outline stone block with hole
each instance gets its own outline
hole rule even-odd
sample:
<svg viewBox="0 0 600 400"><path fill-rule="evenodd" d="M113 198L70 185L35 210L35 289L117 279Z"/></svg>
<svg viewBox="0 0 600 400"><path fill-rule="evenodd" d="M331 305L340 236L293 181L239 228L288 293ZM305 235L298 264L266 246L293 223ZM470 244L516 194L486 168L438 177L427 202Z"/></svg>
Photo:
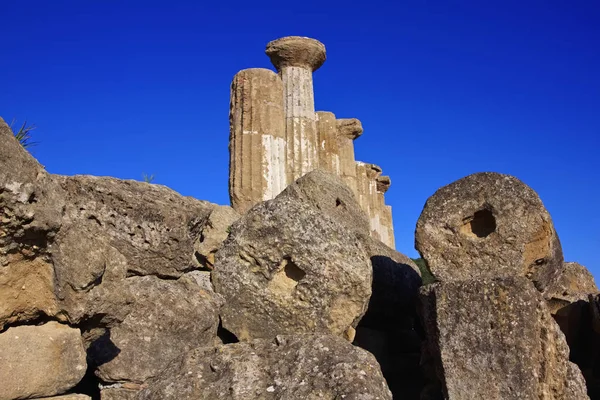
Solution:
<svg viewBox="0 0 600 400"><path fill-rule="evenodd" d="M418 251L425 260L434 276L441 281L450 281L480 278L515 276L524 276L532 280L538 289L543 291L556 275L562 266L563 256L560 242L549 213L535 191L518 179L508 175L487 172L473 174L441 188L428 199L417 223L415 244Z"/></svg>
<svg viewBox="0 0 600 400"><path fill-rule="evenodd" d="M279 334L326 333L353 339L354 328L366 310L371 293L372 269L368 254L355 231L340 223L337 218L321 210L336 207L336 199L341 198L333 194L322 199L332 203L327 205L299 195L296 186L290 186L274 199L255 206L232 226L230 235L216 255L213 276L213 284L216 292L224 296L226 301L221 313L223 327L243 341L258 338L271 338Z"/></svg>

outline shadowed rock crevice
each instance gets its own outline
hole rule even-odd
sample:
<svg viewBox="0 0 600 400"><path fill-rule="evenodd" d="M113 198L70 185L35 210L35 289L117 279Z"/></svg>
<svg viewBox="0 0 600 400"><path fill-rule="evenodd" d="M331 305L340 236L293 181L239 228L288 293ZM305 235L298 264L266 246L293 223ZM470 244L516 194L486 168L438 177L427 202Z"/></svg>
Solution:
<svg viewBox="0 0 600 400"><path fill-rule="evenodd" d="M496 220L491 210L487 209L483 209L474 213L472 216L465 219L465 224L461 227L461 231L465 234L475 236L479 238L484 238L496 231Z"/></svg>
<svg viewBox="0 0 600 400"><path fill-rule="evenodd" d="M303 279L306 274L306 273L291 260L291 258L287 258L286 261L287 261L285 265L284 270L286 277L292 280L297 283L301 280Z"/></svg>
<svg viewBox="0 0 600 400"><path fill-rule="evenodd" d="M227 344L238 343L239 341L235 334L224 328L221 320L220 319L219 324L219 325L217 329L217 334L218 338L222 341L223 344Z"/></svg>

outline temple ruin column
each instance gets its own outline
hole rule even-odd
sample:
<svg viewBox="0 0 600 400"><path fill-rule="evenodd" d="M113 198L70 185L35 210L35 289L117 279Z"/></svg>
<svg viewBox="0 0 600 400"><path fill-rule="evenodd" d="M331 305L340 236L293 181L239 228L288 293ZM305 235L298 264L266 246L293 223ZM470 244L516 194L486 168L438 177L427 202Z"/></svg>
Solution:
<svg viewBox="0 0 600 400"><path fill-rule="evenodd" d="M357 173L354 149L354 140L360 136L363 132L362 124L359 119L353 118L348 119L338 119L336 122L338 133L338 139L340 166L340 175L346 184L350 187L358 198L357 183Z"/></svg>
<svg viewBox="0 0 600 400"><path fill-rule="evenodd" d="M283 85L278 75L269 69L253 68L240 71L235 76L231 85L230 110L230 136L229 193L232 207L242 214L257 203L274 198L287 186L287 181L285 147L285 122L283 104Z"/></svg>
<svg viewBox="0 0 600 400"><path fill-rule="evenodd" d="M335 115L331 112L317 111L318 155L318 162L319 168L341 177L340 160L340 152L338 136L338 132Z"/></svg>
<svg viewBox="0 0 600 400"><path fill-rule="evenodd" d="M393 249L395 248L395 242L392 217L392 210L391 206L385 204L385 194L391 185L391 180L389 176L378 176L376 180L377 194L377 210L379 215L381 231L380 230L381 241Z"/></svg>
<svg viewBox="0 0 600 400"><path fill-rule="evenodd" d="M395 249L391 208L385 204L385 199L384 194L389 188L391 182L389 176L381 176L382 171L380 167L376 165L362 162L356 162L358 200L361 207L369 217L371 232L371 236L379 240L390 247Z"/></svg>
<svg viewBox="0 0 600 400"><path fill-rule="evenodd" d="M287 146L287 184L318 167L318 151L316 117L314 102L313 84L312 73L318 69L324 62L326 58L325 46L319 41L303 37L285 37L268 43L266 53L277 70L283 83L283 91L285 122L285 135Z"/></svg>

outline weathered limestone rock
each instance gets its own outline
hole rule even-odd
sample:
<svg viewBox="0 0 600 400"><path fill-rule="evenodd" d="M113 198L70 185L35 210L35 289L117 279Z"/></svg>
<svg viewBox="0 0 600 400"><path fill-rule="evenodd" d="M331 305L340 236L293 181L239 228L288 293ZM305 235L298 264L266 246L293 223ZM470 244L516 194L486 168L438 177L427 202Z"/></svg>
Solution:
<svg viewBox="0 0 600 400"><path fill-rule="evenodd" d="M362 210L350 188L337 176L319 169L310 172L292 183L286 190L286 196L309 204L321 211L327 214L335 220L349 229L361 234L369 234L370 228L367 214Z"/></svg>
<svg viewBox="0 0 600 400"><path fill-rule="evenodd" d="M44 315L54 316L58 313L57 299L54 293L54 271L52 265L41 258L33 259L17 256L12 256L7 266L0 266L0 332L7 325L17 322L34 320Z"/></svg>
<svg viewBox="0 0 600 400"><path fill-rule="evenodd" d="M97 375L105 382L120 382L127 381L141 383L160 372L169 362L195 347L213 345L219 321L218 312L223 301L221 297L213 292L202 289L193 278L184 276L176 280L163 280L152 276L126 278L121 290L129 293L133 303L129 312L122 322L114 326L92 344L89 353L92 360L97 366Z"/></svg>
<svg viewBox="0 0 600 400"><path fill-rule="evenodd" d="M216 252L228 236L231 225L240 218L240 215L230 207L223 206L221 207L216 207L202 224L202 229L199 236L194 244L195 258L199 266L207 270L212 270L215 262L214 257Z"/></svg>
<svg viewBox="0 0 600 400"><path fill-rule="evenodd" d="M56 322L50 322L40 326L23 326L13 327L0 334L0 391L0 400L8 400L50 396L63 393L76 385L83 377L86 371L86 356L79 329L74 329Z"/></svg>
<svg viewBox="0 0 600 400"><path fill-rule="evenodd" d="M583 266L575 262L564 262L558 272L549 283L544 293L544 297L548 300L550 309L553 314L557 313L560 309L581 300L587 301L590 294L598 293L598 289L591 273Z"/></svg>
<svg viewBox="0 0 600 400"><path fill-rule="evenodd" d="M353 118L348 119L337 119L336 123L338 134L338 142L340 158L340 174L345 183L346 183L358 198L357 183L357 176L356 163L354 149L354 140L358 138L363 132L363 128L360 120Z"/></svg>
<svg viewBox="0 0 600 400"><path fill-rule="evenodd" d="M216 262L213 277L214 290L223 295L227 301L221 313L223 327L235 334L241 341L256 338L271 338L278 334L305 333L327 333L352 336L353 328L365 311L371 291L372 271L368 256L356 234L327 213L321 211L310 202L299 197L297 188L292 185L273 200L255 206L232 226L231 234L216 255ZM331 208L335 208L335 199L331 197ZM327 174L320 171L315 174Z"/></svg>
<svg viewBox="0 0 600 400"><path fill-rule="evenodd" d="M55 400L91 400L91 397L81 394L69 394L67 395L58 396L50 397L44 397L44 399Z"/></svg>
<svg viewBox="0 0 600 400"><path fill-rule="evenodd" d="M88 176L77 176L71 177L53 176L66 194L66 204L64 208L63 226L50 247L56 273L55 292L60 300L59 305L71 322L78 323L83 319L92 317L99 305L89 300L95 297L104 285L117 285L127 277L134 276L154 275L163 278L177 278L198 267L194 249L195 244L216 205L179 195L167 187L140 182Z"/></svg>
<svg viewBox="0 0 600 400"><path fill-rule="evenodd" d="M121 386L117 387L110 387L102 388L101 393L101 400L135 400L142 386L138 384L138 388L130 388Z"/></svg>
<svg viewBox="0 0 600 400"><path fill-rule="evenodd" d="M255 68L239 71L234 78L231 87L230 114L230 141L229 192L232 206L236 211L243 213L260 201L272 199L287 186L286 143L284 110L282 101L284 94L284 87L280 78L273 72L266 69Z"/></svg>
<svg viewBox="0 0 600 400"><path fill-rule="evenodd" d="M303 37L292 36L278 39L267 44L266 53L277 70L283 83L284 110L286 122L285 130L287 150L287 184L318 167L318 145L312 74L325 62L326 56L325 46L317 40Z"/></svg>
<svg viewBox="0 0 600 400"><path fill-rule="evenodd" d="M587 399L585 384L578 368L569 362L569 351L563 335L552 318L542 296L525 277L512 277L439 283L424 286L421 295L421 312L428 341L426 348L433 362L445 398L450 400L482 398L489 399Z"/></svg>
<svg viewBox="0 0 600 400"><path fill-rule="evenodd" d="M45 315L53 316L58 312L56 298L53 291L54 272L47 254L47 243L52 241L61 224L60 208L64 202L60 198L61 192L41 166L15 139L9 126L0 117L0 205L0 289L0 331L8 324L32 320Z"/></svg>
<svg viewBox="0 0 600 400"><path fill-rule="evenodd" d="M489 172L470 175L440 189L428 199L417 223L415 245L436 278L441 281L447 281L506 276L526 276L531 279L539 290L543 291L558 272L563 262L561 246L550 216L537 194L529 187L515 177Z"/></svg>
<svg viewBox="0 0 600 400"><path fill-rule="evenodd" d="M150 382L148 387L139 394L138 400L155 400L230 399L234 400L283 399L331 400L338 399L392 399L378 365L373 356L369 353L333 336L299 335L295 336L278 336L277 340L258 339L248 343L229 344L213 349L202 348L194 350L177 362L172 364L158 377Z"/></svg>

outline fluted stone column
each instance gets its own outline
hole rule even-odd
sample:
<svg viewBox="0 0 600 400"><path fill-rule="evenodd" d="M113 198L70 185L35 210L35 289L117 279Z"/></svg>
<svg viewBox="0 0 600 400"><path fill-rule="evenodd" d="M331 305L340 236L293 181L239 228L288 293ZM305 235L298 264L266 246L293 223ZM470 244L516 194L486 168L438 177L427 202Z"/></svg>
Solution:
<svg viewBox="0 0 600 400"><path fill-rule="evenodd" d="M340 175L346 184L350 187L358 198L357 183L357 173L354 149L354 140L360 136L363 132L362 124L359 119L353 118L348 119L338 119L336 122L338 133L338 140L340 164Z"/></svg>
<svg viewBox="0 0 600 400"><path fill-rule="evenodd" d="M326 58L325 46L319 41L303 37L285 37L268 43L266 53L270 58L280 75L283 85L284 112L285 116L287 151L287 182L289 183L318 167L318 152L316 118L314 99L312 73L318 69L324 62Z"/></svg>
<svg viewBox="0 0 600 400"><path fill-rule="evenodd" d="M380 235L376 228L376 225L373 220L373 216L375 211L374 193L376 192L376 183L374 177L376 175L377 171L373 169L374 165L358 161L357 163L356 161L358 202L363 210L369 217L371 229L371 236L380 239Z"/></svg>
<svg viewBox="0 0 600 400"><path fill-rule="evenodd" d="M358 200L361 207L369 216L371 231L371 236L381 241L390 247L395 249L391 208L385 204L385 199L384 194L389 188L391 182L389 176L381 176L382 171L380 167L376 165L362 162L356 162Z"/></svg>
<svg viewBox="0 0 600 400"><path fill-rule="evenodd" d="M330 112L318 111L317 116L318 148L319 168L332 173L338 176L341 176L340 153L340 149L338 137L338 132L335 115Z"/></svg>
<svg viewBox="0 0 600 400"><path fill-rule="evenodd" d="M282 100L283 96L283 85L278 75L269 69L254 68L240 71L235 76L231 86L230 109L230 138L229 193L232 207L238 212L243 213L260 201L272 199L287 186L286 160L285 151L285 120Z"/></svg>
<svg viewBox="0 0 600 400"><path fill-rule="evenodd" d="M395 249L395 242L392 217L392 207L385 204L385 195L391 184L391 180L389 176L380 176L376 178L377 196L377 213L379 216L381 231L380 230L381 241L390 247Z"/></svg>

